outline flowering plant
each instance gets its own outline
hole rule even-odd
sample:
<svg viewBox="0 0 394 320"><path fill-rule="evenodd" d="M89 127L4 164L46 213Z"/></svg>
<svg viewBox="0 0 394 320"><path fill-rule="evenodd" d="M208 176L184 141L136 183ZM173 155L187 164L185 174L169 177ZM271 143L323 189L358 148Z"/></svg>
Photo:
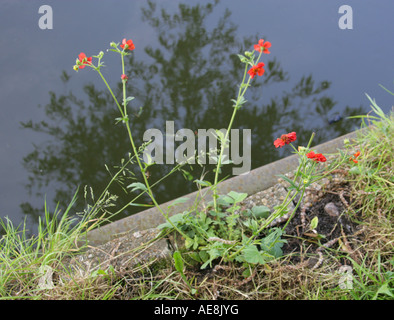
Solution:
<svg viewBox="0 0 394 320"><path fill-rule="evenodd" d="M317 154L309 150L314 134L312 136L307 147L301 147L297 149L291 144L297 140L297 132L292 132L282 135L274 141L274 146L278 149L290 144L300 157L300 162L293 180L283 177L291 186L282 204L271 213L262 207L255 209L248 220L244 224L249 230L245 232L235 229L239 216L236 211L240 209L239 204L248 195L231 191L228 195L218 195L217 188L224 156L224 150L228 146L229 136L236 114L247 102L244 97L254 78L263 76L265 72L264 63L259 60L263 54L270 54L271 43L261 38L254 46L254 52L247 51L242 55L238 55L241 62L245 64L244 74L238 92L238 96L233 101L233 112L226 133L217 134L220 146L213 184L203 181L202 185L210 187L213 192L213 201L212 210L199 212L175 215L170 218L157 203L148 180L149 174L148 168L154 163L145 163L140 159L139 150L135 145L129 122L128 109L128 103L135 98L126 95L126 84L129 78L125 72L124 58L137 48L132 40L124 38L121 43L110 42L110 50L121 56L121 75L123 99L120 104L101 71L103 52L89 58L83 51L79 54L73 69L77 71L89 67L97 72L107 87L121 115L117 120L125 125L132 149L141 172L143 183L137 182L127 186L133 190L139 190L149 195L153 204L166 220L166 223L158 227L175 230L184 237L186 248L198 249L199 253L192 256L204 264L200 267L204 268L214 260L219 257L227 261L235 260L246 263L265 263L270 259L278 256L280 250L273 251L269 248L274 247L278 249L284 241L280 239L284 229L273 228L266 237L258 240L257 237L276 219L288 213L288 206L296 197L300 193L297 204L291 215L297 210L306 188L321 177L315 173L318 163L325 162L326 158L321 154ZM228 208L223 211L222 207L223 202ZM94 57L98 63L92 62Z"/></svg>

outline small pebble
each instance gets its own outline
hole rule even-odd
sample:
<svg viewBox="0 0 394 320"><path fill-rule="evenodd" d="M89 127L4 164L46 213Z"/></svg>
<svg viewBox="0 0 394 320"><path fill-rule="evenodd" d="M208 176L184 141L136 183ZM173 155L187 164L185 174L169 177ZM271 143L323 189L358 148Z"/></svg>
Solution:
<svg viewBox="0 0 394 320"><path fill-rule="evenodd" d="M339 216L339 211L336 205L332 202L325 204L324 210L327 214L333 217L335 217Z"/></svg>
<svg viewBox="0 0 394 320"><path fill-rule="evenodd" d="M136 231L138 232L133 233L133 235L135 238L139 238L142 237L142 233L141 235L140 231Z"/></svg>

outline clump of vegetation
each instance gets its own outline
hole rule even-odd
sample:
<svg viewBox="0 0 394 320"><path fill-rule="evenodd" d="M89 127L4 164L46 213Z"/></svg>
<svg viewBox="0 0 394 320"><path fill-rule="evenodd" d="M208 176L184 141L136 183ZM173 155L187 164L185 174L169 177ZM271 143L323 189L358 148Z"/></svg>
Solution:
<svg viewBox="0 0 394 320"><path fill-rule="evenodd" d="M342 169L347 171L347 180L349 188L349 206L344 214L359 225L357 235L350 237L340 237L337 245L322 251L324 258L319 268L310 268L307 263L308 253L298 252L302 262L291 263L291 255L275 255L264 264L247 264L234 261L223 263L216 261L203 270L193 253L194 242L176 252L172 258L157 260L120 270L110 265L104 269L71 271L64 262L69 257L73 257L87 247L82 241L87 231L99 224L103 206L91 207L90 213L78 218L72 218L68 215L75 198L61 216L58 207L52 216L46 208L45 220L40 222L37 236L28 237L25 226L14 227L10 221L0 221L5 233L0 242L0 299L216 299L358 299L394 299L394 258L393 219L394 197L393 162L394 114L385 115L374 101L370 99L374 113L361 117L363 129L355 141L347 141L347 161ZM226 198L230 214L237 203L237 194L230 194L234 197ZM256 210L255 214L265 216L264 210ZM111 201L104 194L101 203ZM233 238L237 238L239 230L234 230ZM286 235L281 233L281 239L286 239Z"/></svg>

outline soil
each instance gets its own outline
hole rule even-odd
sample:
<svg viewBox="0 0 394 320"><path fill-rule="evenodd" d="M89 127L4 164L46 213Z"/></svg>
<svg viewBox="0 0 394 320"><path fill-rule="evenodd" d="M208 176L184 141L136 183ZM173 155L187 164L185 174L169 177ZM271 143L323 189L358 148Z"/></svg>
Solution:
<svg viewBox="0 0 394 320"><path fill-rule="evenodd" d="M348 206L351 205L351 199L345 195L348 185L342 185L339 190L330 190L325 192L323 196L308 209L305 212L306 228L302 228L301 211L302 210L298 209L286 228L286 238L287 242L282 249L285 255L290 254L292 263L299 263L304 257L305 253L315 253L324 246L328 246L332 249L337 249L340 245L342 249L352 251L349 244L346 247L347 238L350 238L358 229L358 224L354 221L355 213L349 215L349 211ZM330 203L334 204L338 211L338 216L331 216L325 211L325 206ZM308 229L313 218L318 217L318 224L314 231ZM352 220L349 216L353 216ZM342 200L340 195L342 193Z"/></svg>

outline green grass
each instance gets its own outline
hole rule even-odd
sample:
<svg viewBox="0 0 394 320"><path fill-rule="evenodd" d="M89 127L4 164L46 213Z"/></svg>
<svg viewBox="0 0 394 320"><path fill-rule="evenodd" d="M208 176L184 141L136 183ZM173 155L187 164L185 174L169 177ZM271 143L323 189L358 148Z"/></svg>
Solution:
<svg viewBox="0 0 394 320"><path fill-rule="evenodd" d="M0 241L0 299L42 299L47 296L46 289L54 287L52 276L61 270L66 271L61 261L67 256L71 256L83 248L81 241L85 232L96 225L99 221L94 217L98 212L93 210L90 214L86 214L81 217L75 216L71 217L71 211L76 199L75 195L63 214L57 207L51 215L45 203L45 219L39 219L37 234L29 237L25 223L16 227L6 217L5 221L0 219L0 224L5 232Z"/></svg>

